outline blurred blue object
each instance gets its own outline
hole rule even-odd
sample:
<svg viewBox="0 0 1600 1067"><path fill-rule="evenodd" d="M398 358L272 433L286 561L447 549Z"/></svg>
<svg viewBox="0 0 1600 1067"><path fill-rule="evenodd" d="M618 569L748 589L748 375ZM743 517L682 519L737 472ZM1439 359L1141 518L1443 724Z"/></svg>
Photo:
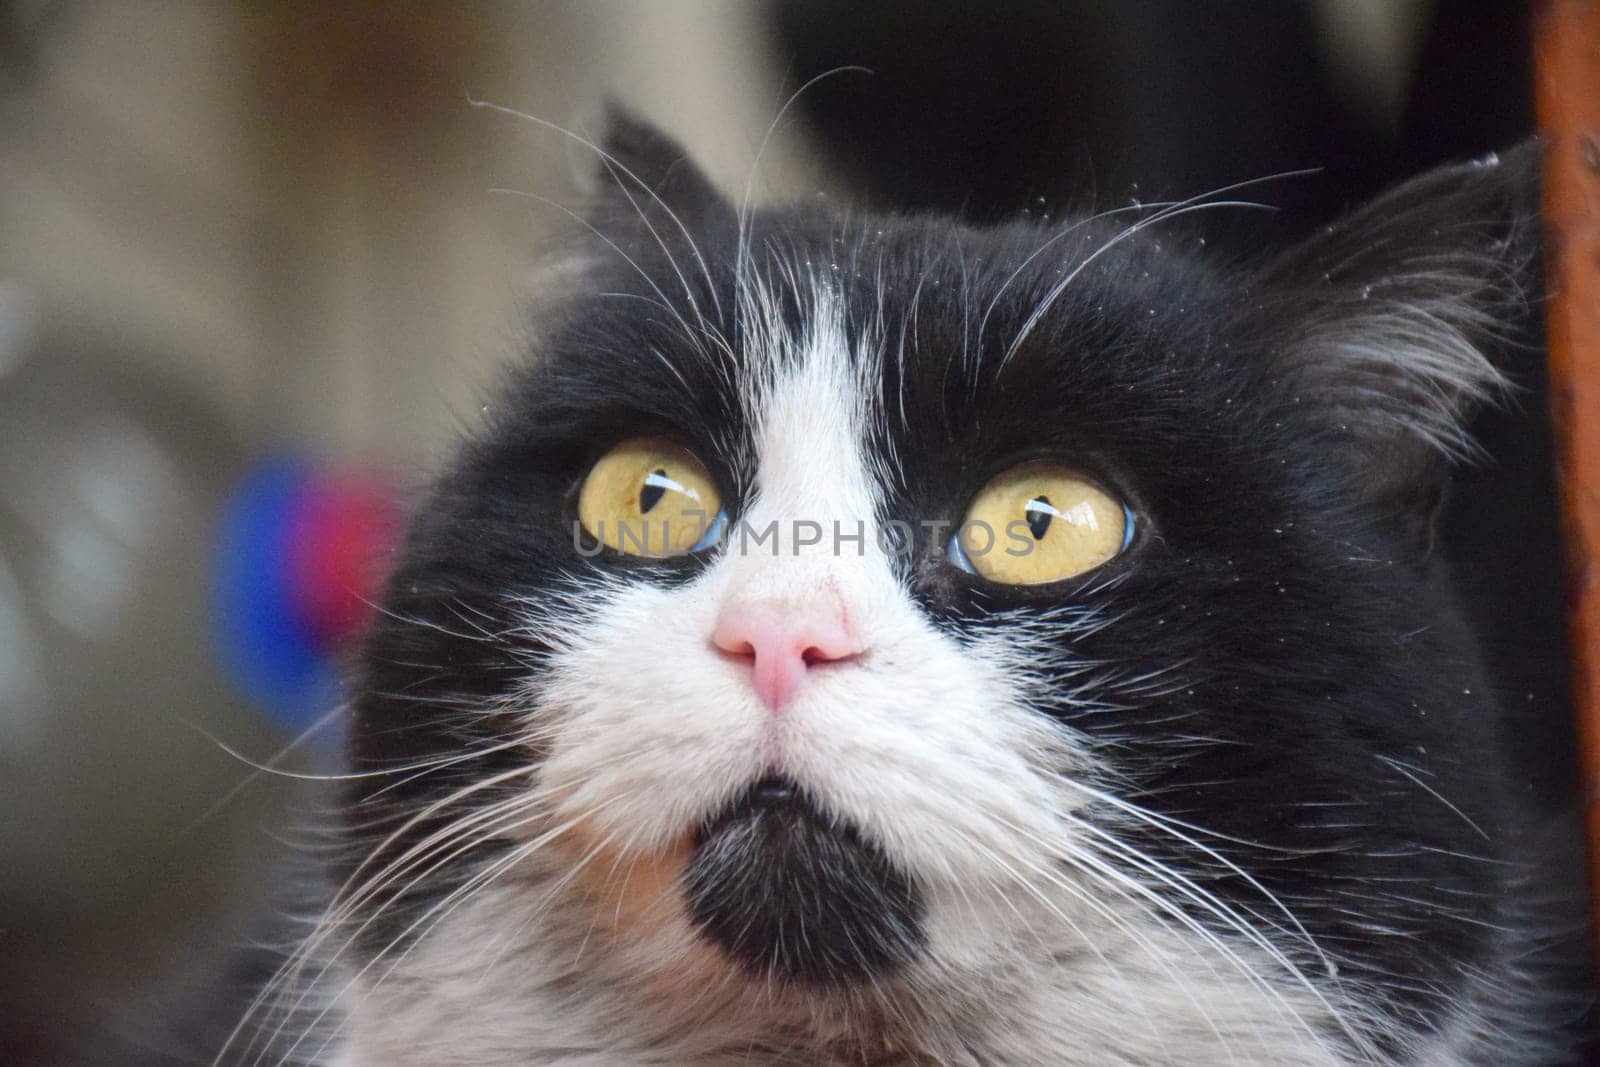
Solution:
<svg viewBox="0 0 1600 1067"><path fill-rule="evenodd" d="M332 655L318 644L301 620L290 579L296 511L313 488L313 467L295 456L275 456L259 462L245 474L223 507L215 548L212 610L217 653L230 680L280 727L296 735L311 729L335 708L339 700L339 686Z"/></svg>

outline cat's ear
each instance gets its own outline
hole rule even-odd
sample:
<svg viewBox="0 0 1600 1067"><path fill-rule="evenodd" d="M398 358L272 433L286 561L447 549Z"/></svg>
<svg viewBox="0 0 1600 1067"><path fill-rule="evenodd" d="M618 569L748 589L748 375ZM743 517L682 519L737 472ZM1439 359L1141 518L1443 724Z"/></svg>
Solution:
<svg viewBox="0 0 1600 1067"><path fill-rule="evenodd" d="M1394 188L1306 241L1267 268L1264 290L1280 380L1308 416L1324 421L1331 449L1357 473L1362 490L1380 511L1403 522L1425 544L1431 535L1431 521L1442 494L1448 462L1474 453L1464 425L1477 406L1500 396L1509 384L1495 362L1530 320L1529 293L1536 282L1540 235L1538 216L1538 144L1528 143L1497 157L1437 169Z"/></svg>
<svg viewBox="0 0 1600 1067"><path fill-rule="evenodd" d="M730 205L690 157L682 145L613 100L606 105L606 134L602 140L596 191L588 222L602 238L629 252L667 249L690 248L707 229L733 224L734 214Z"/></svg>

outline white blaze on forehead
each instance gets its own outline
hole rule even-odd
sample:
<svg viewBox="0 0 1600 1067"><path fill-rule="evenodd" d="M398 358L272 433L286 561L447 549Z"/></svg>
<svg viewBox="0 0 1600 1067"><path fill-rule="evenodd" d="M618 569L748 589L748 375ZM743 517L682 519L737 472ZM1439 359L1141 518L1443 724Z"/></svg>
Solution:
<svg viewBox="0 0 1600 1067"><path fill-rule="evenodd" d="M755 462L754 494L728 541L728 550L709 576L720 589L721 602L780 600L798 609L841 610L859 630L885 601L902 594L877 539L881 495L867 458L866 439L874 391L863 386L876 367L878 339L869 333L851 341L837 298L824 287L808 294L809 314L797 332L780 323L770 310L758 309L759 328L749 330L745 392L751 399Z"/></svg>
<svg viewBox="0 0 1600 1067"><path fill-rule="evenodd" d="M818 289L811 297L811 312L800 336L767 330L755 332L762 351L752 352L748 394L757 397L756 423L758 503L755 510L780 517L826 522L836 518L872 520L877 510L877 494L867 470L864 443L871 393L861 387L865 371L877 363L877 339L865 335L852 346L838 300L826 289Z"/></svg>

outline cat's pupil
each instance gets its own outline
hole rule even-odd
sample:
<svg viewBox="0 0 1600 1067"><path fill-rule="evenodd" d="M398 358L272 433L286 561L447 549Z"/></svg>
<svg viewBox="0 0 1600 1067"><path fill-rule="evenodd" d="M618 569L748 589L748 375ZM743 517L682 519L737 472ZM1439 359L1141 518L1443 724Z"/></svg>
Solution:
<svg viewBox="0 0 1600 1067"><path fill-rule="evenodd" d="M658 504L665 494L667 487L672 484L664 469L658 469L647 476L639 498L640 514L647 514Z"/></svg>
<svg viewBox="0 0 1600 1067"><path fill-rule="evenodd" d="M1048 498L1042 495L1029 501L1025 507L1026 521L1035 540L1042 540L1049 528L1052 521L1053 509Z"/></svg>

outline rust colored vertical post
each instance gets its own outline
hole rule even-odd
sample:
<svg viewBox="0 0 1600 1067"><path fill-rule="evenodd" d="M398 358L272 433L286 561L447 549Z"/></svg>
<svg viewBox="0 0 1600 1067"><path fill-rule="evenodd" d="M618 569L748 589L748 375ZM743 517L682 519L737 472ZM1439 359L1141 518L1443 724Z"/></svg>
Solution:
<svg viewBox="0 0 1600 1067"><path fill-rule="evenodd" d="M1547 310L1552 414L1556 437L1565 547L1568 567L1571 650L1590 853L1591 888L1600 903L1600 0L1547 0L1535 10L1535 100L1545 150L1543 204L1549 239L1547 256L1550 296Z"/></svg>

